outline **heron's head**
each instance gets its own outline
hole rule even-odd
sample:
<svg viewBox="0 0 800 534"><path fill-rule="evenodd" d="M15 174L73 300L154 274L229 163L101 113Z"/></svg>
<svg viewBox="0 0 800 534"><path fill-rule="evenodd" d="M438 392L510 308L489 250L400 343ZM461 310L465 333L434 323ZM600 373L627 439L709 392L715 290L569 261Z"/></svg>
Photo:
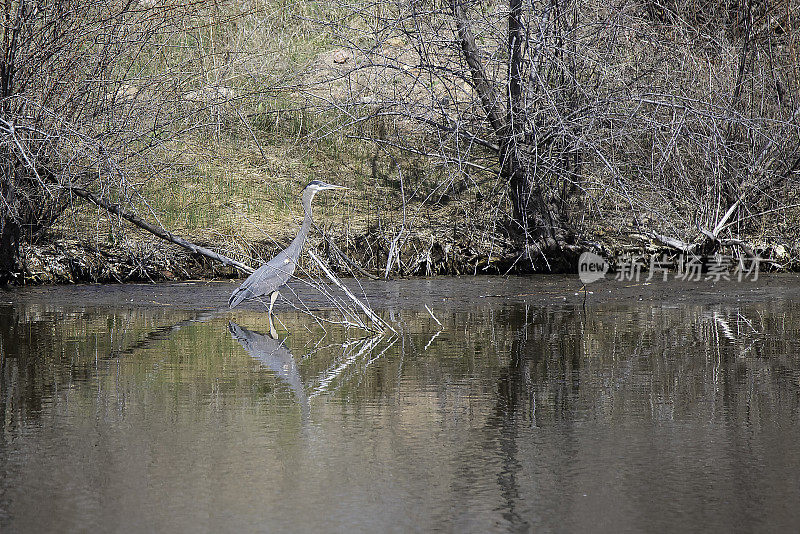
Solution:
<svg viewBox="0 0 800 534"><path fill-rule="evenodd" d="M331 184L318 180L313 180L306 186L305 191L308 191L314 193L321 191L333 189L348 189L345 187Z"/></svg>
<svg viewBox="0 0 800 534"><path fill-rule="evenodd" d="M302 201L306 211L310 211L311 202L317 192L332 189L347 189L346 187L329 184L325 182L317 180L313 180L305 187L302 193Z"/></svg>

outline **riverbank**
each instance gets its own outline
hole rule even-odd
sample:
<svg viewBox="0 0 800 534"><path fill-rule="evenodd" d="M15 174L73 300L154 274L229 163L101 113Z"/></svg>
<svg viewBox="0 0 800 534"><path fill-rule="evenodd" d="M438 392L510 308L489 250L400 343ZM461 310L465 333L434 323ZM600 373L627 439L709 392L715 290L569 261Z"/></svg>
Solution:
<svg viewBox="0 0 800 534"><path fill-rule="evenodd" d="M692 256L639 234L615 235L584 243L583 248L577 246L572 258L562 265L547 265L536 249L521 251L511 241L500 236L481 242L454 230L439 229L426 231L408 232L400 242L378 232L322 238L314 235L309 245L340 274L384 278L390 255L393 263L389 276L437 276L530 274L551 272L576 273L578 254L585 249L606 258L612 272L627 269L634 261L645 274L652 264L667 262L673 270L679 270L681 261L685 262ZM20 269L13 278L11 286L88 283L164 282L202 279L207 280L242 278L244 273L147 235L134 236L116 244L92 243L61 237L36 244L26 244L21 249ZM764 272L800 272L800 240L788 240L752 241L744 246L762 257L759 268ZM222 250L254 268L279 252L280 245L272 242L249 243L248 256L232 254L223 248L203 241L202 246ZM706 263L713 262L714 254L730 262L738 262L737 250L731 247L719 247L695 255ZM300 271L315 275L318 267L303 254Z"/></svg>

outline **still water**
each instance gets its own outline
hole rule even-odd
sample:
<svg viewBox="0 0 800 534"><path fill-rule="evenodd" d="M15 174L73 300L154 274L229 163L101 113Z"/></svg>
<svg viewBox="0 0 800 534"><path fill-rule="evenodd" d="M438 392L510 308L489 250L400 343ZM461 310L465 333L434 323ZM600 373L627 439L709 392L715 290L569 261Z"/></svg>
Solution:
<svg viewBox="0 0 800 534"><path fill-rule="evenodd" d="M380 310L399 332L376 336L315 320L290 308L281 310L277 341L266 335L265 315L257 309L196 311L153 302L152 306L108 305L13 298L0 305L0 414L0 532L139 531L216 532L396 532L411 531L486 532L799 531L800 510L800 306L789 299L745 303L733 298L718 303L608 302L534 304L494 296L455 306L435 305ZM471 288L469 280L449 280L445 291L463 292Z"/></svg>

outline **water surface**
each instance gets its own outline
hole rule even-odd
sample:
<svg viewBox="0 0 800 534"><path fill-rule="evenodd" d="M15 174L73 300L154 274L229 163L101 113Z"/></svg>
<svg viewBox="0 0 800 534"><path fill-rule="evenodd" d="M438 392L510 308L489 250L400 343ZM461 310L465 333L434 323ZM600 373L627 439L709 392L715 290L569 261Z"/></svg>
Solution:
<svg viewBox="0 0 800 534"><path fill-rule="evenodd" d="M317 320L283 306L277 341L268 336L265 316L257 306L229 312L208 305L210 298L196 287L197 310L150 298L151 286L112 288L131 297L98 304L99 286L74 287L70 302L30 297L45 289L14 292L0 308L0 414L0 531L61 531L386 531L433 530L474 532L539 531L797 531L800 526L800 308L793 299L770 298L743 303L740 292L695 305L689 300L601 301L503 299L503 291L520 296L558 290L553 280L514 279L511 286L487 286L477 298L447 303L448 295L476 294L471 278L437 281L435 295L421 282L400 283L395 300L377 307L399 332L376 336ZM317 319L335 318L331 311L317 310Z"/></svg>

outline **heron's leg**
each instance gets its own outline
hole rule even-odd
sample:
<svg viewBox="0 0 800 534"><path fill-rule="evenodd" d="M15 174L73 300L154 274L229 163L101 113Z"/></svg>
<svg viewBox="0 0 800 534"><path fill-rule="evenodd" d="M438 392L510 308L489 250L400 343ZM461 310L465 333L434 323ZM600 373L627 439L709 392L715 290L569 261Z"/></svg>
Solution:
<svg viewBox="0 0 800 534"><path fill-rule="evenodd" d="M269 336L273 339L278 339L278 335L273 323L271 316L269 318Z"/></svg>
<svg viewBox="0 0 800 534"><path fill-rule="evenodd" d="M270 295L269 314L271 317L274 304L279 295L279 291L273 291Z"/></svg>
<svg viewBox="0 0 800 534"><path fill-rule="evenodd" d="M277 333L272 320L272 312L274 304L276 300L279 295L279 291L274 291L270 296L270 302L268 314L268 319L270 332L270 336L274 339L277 339Z"/></svg>

